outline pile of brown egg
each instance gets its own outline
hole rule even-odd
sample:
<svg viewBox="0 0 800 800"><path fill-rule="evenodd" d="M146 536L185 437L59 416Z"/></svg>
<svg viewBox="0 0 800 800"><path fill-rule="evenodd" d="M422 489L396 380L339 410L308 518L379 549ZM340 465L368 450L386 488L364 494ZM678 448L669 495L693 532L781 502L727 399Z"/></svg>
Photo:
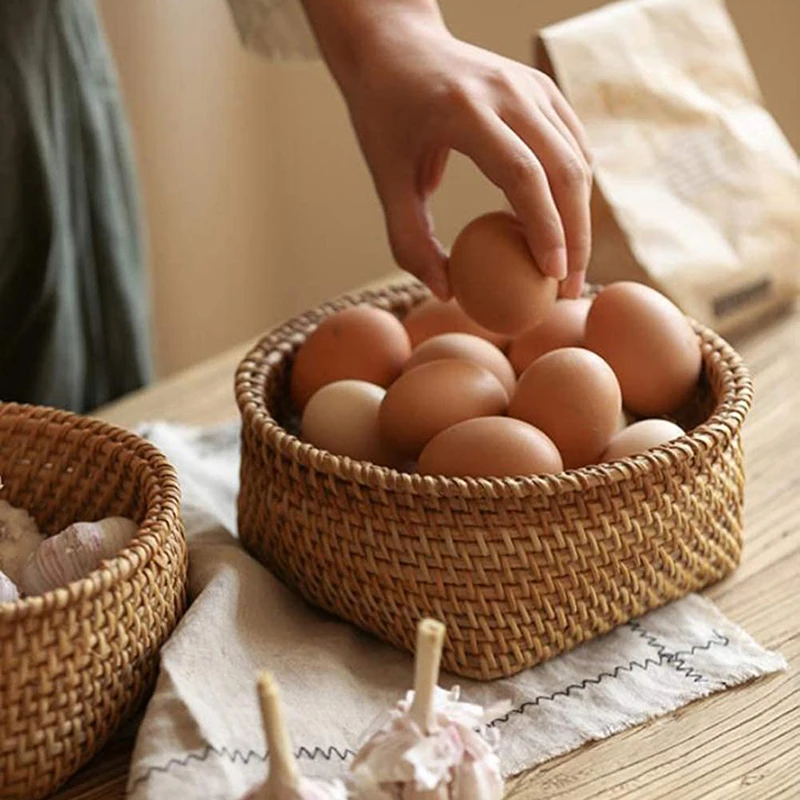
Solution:
<svg viewBox="0 0 800 800"><path fill-rule="evenodd" d="M544 277L532 262L521 227L512 216L498 212L480 217L467 226L454 244L450 261L450 280L456 297L448 302L428 298L401 319L388 311L365 305L343 310L325 319L298 349L291 373L291 397L301 415L300 438L331 453L385 466L432 475L498 477L550 474L637 454L680 437L685 431L667 418L689 400L698 383L702 361L699 341L683 313L662 294L642 284L623 282L608 285L592 299L557 299L556 280Z"/></svg>

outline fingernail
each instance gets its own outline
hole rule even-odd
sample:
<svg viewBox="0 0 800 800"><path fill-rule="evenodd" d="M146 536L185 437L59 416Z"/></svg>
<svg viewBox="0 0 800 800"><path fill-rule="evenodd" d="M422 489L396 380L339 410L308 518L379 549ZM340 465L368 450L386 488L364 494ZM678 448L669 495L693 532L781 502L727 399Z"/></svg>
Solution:
<svg viewBox="0 0 800 800"><path fill-rule="evenodd" d="M549 252L545 258L542 270L543 273L554 278L559 281L561 281L567 278L567 254L565 248L558 248Z"/></svg>
<svg viewBox="0 0 800 800"><path fill-rule="evenodd" d="M576 299L581 296L585 283L585 273L581 271L582 272L574 272L567 277L564 283L563 296L572 299Z"/></svg>

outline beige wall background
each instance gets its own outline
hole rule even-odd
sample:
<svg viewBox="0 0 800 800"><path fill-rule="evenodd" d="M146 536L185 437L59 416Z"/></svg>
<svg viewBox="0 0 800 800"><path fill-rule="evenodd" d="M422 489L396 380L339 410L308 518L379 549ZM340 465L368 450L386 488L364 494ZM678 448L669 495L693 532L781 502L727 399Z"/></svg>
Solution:
<svg viewBox="0 0 800 800"><path fill-rule="evenodd" d="M259 333L285 318L357 284L382 275L394 267L385 238L382 215L339 94L322 63L272 64L241 48L225 0L99 0L130 116L146 214L155 347L159 375L165 376ZM800 47L800 3L795 0L729 0L728 5L759 79L767 105L797 150L800 146ZM603 4L587 0L441 0L444 15L456 36L530 64L534 32L540 27ZM472 215L499 205L499 193L465 160L455 157L433 202L437 228L446 243Z"/></svg>

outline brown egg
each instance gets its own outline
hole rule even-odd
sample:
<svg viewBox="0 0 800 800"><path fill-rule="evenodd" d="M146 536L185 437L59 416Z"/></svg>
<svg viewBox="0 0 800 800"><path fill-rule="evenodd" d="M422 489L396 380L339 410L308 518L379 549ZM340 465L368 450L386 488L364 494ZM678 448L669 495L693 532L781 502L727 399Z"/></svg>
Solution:
<svg viewBox="0 0 800 800"><path fill-rule="evenodd" d="M485 367L495 374L510 396L514 390L516 382L516 376L510 362L499 348L482 338L466 333L445 333L429 338L416 347L404 367L405 372L423 363L446 358L458 358L472 361Z"/></svg>
<svg viewBox="0 0 800 800"><path fill-rule="evenodd" d="M400 376L388 390L379 413L379 425L384 441L397 452L409 457L416 457L433 437L441 431L464 420L482 416L503 415L508 405L507 392L492 372L474 362L456 359L444 359L422 364Z"/></svg>
<svg viewBox="0 0 800 800"><path fill-rule="evenodd" d="M542 274L533 259L521 223L511 214L501 211L482 215L471 222L459 233L452 247L449 262L449 278L454 295L465 312L480 325L490 330L510 335L517 335L534 326L552 309L557 297L558 281Z"/></svg>
<svg viewBox="0 0 800 800"><path fill-rule="evenodd" d="M467 420L444 430L435 436L425 447L419 457L417 470L422 474L468 477L508 477L557 473L563 470L561 455L552 441L543 432L524 422L508 417L491 416Z"/></svg>
<svg viewBox="0 0 800 800"><path fill-rule="evenodd" d="M513 340L508 351L508 357L519 376L535 360L546 353L559 348L583 346L586 319L592 302L586 298L579 299L560 299L542 321Z"/></svg>
<svg viewBox="0 0 800 800"><path fill-rule="evenodd" d="M301 422L301 439L339 456L346 456L384 466L399 467L403 460L384 443L380 435L378 420L379 409L386 393L384 388L364 381L348 379L327 384L314 393L305 406Z"/></svg>
<svg viewBox="0 0 800 800"><path fill-rule="evenodd" d="M689 399L698 382L702 366L700 343L690 324L678 307L654 289L634 282L621 282L608 285L595 299L589 312L586 324L585 346L603 357L615 371L622 389L625 406L641 416L659 416L673 412Z"/></svg>
<svg viewBox="0 0 800 800"><path fill-rule="evenodd" d="M469 318L454 298L446 302L433 298L428 298L410 310L403 320L413 348L425 340L441 333L454 332L470 333L491 342L501 349L506 349L510 337L486 330Z"/></svg>
<svg viewBox="0 0 800 800"><path fill-rule="evenodd" d="M611 368L602 358L584 348L563 348L546 354L532 363L521 376L509 406L509 415L525 421L538 428L550 437L559 449L567 470L596 462L617 430L622 407L620 387Z"/></svg>
<svg viewBox="0 0 800 800"><path fill-rule="evenodd" d="M629 456L640 454L652 448L657 447L684 435L684 431L676 424L670 421L662 419L649 419L636 422L615 434L601 457L601 461L605 462Z"/></svg>
<svg viewBox="0 0 800 800"><path fill-rule="evenodd" d="M326 384L342 379L358 379L386 387L398 376L411 353L409 337L401 322L388 311L364 305L340 311L323 320L298 350L291 372L291 397L297 408L301 410L316 391Z"/></svg>

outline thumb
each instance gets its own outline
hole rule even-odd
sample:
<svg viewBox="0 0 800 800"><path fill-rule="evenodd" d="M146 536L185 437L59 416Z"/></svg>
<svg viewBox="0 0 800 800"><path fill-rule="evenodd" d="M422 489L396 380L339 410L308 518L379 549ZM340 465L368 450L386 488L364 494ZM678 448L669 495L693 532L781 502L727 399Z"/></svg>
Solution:
<svg viewBox="0 0 800 800"><path fill-rule="evenodd" d="M402 182L385 188L381 195L389 241L394 258L400 267L425 283L436 296L443 300L449 299L451 294L447 277L447 254L435 235L432 217L425 198L417 191L411 182Z"/></svg>

